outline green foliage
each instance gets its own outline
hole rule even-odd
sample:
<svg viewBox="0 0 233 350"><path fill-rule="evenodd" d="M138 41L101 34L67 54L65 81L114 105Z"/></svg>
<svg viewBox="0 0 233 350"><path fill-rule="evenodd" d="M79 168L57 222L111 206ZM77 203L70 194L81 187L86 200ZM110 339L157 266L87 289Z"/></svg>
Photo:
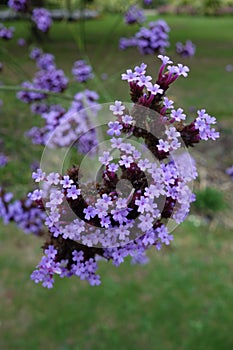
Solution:
<svg viewBox="0 0 233 350"><path fill-rule="evenodd" d="M179 7L188 6L193 8L198 14L215 14L217 10L225 6L233 6L233 0L170 0L172 1L167 1L167 4L174 5L172 6Z"/></svg>
<svg viewBox="0 0 233 350"><path fill-rule="evenodd" d="M125 12L128 8L131 5L135 4L135 0L128 0L127 2L123 0L95 0L95 4L96 6L100 11L113 13L116 12Z"/></svg>
<svg viewBox="0 0 233 350"><path fill-rule="evenodd" d="M197 192L196 193L196 198L195 207L201 212L206 214L210 213L214 213L225 209L226 207L226 202L225 202L223 193L216 189L215 188L207 187L205 190L201 190Z"/></svg>
<svg viewBox="0 0 233 350"><path fill-rule="evenodd" d="M5 235L1 234L1 252L0 256L1 272L1 294L2 299L1 314L0 342L2 350L133 350L232 350L233 344L232 332L233 316L233 288L231 271L232 267L232 231L206 233L207 228L196 228L186 222L185 226L179 227L179 234L176 235L172 249L160 251L150 250L150 264L143 266L132 266L127 262L117 268L105 262L100 263L100 272L104 283L98 287L91 287L83 281L73 278L69 280L57 279L55 290L48 290L34 284L29 279L33 264L37 264L41 256L39 247L40 243L34 237L26 236L8 226Z"/></svg>

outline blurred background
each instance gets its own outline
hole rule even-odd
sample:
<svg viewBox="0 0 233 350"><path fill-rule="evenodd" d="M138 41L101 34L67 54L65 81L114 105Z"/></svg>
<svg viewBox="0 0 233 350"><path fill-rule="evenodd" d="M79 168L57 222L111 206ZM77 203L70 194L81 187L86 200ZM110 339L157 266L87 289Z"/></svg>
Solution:
<svg viewBox="0 0 233 350"><path fill-rule="evenodd" d="M48 290L30 281L30 275L42 256L43 239L32 235L26 235L13 224L5 225L0 222L0 268L1 272L0 287L1 304L0 323L0 348L4 350L24 349L73 350L157 349L174 350L231 350L233 346L233 269L232 265L233 247L233 177L225 171L233 166L233 122L232 93L233 71L233 4L231 0L179 0L167 1L159 0L144 6L147 22L163 19L167 22L171 30L169 34L170 45L166 53L176 63L180 62L190 67L190 73L187 79L180 78L168 91L168 96L174 100L177 107L182 107L191 120L195 115L197 109L206 108L207 112L217 118L221 138L214 142L203 143L189 151L196 160L199 176L195 186L197 201L193 204L191 214L185 222L176 228L172 245L159 252L151 249L148 254L151 262L142 266L132 266L129 261L117 268L106 262L99 262L102 284L98 287L91 287L85 282L74 278L63 280L58 278L53 289ZM4 63L0 76L1 84L15 86L32 77L35 70L35 64L29 57L30 50L36 45L55 55L57 64L70 78L73 61L85 58L93 68L95 79L83 86L98 92L101 102L110 102L115 100L130 101L127 83L121 80L121 73L143 62L148 64L148 73L155 78L160 64L155 55L142 56L135 46L124 51L119 50L119 38L132 36L139 28L138 23L130 26L123 21L123 14L134 1L101 0L87 1L48 1L39 0L31 2L36 6L43 6L54 11L54 22L47 36L36 37L26 17L17 15L6 6L7 1L0 1L0 22L16 28L12 41L0 42L0 62ZM32 165L39 162L44 147L35 145L25 136L25 132L35 125L43 125L41 118L31 114L30 109L16 98L14 91L0 91L0 99L4 102L0 107L0 151L7 155L8 163L0 169L1 186L14 193L19 199L34 186L31 176ZM190 40L196 45L196 53L192 58L182 57L176 52L176 43ZM75 93L84 89L80 84L72 83L69 91ZM22 47L18 45L19 38L24 38L26 42Z"/></svg>

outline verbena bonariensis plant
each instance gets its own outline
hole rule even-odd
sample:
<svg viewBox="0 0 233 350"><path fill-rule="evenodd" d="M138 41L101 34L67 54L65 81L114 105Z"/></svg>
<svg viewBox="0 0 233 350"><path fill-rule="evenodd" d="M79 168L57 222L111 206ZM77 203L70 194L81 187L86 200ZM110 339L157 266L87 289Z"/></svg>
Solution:
<svg viewBox="0 0 233 350"><path fill-rule="evenodd" d="M12 9L17 12L22 14L22 15L26 14L30 14L30 19L35 25L37 29L43 32L48 32L52 24L52 18L50 13L48 9L42 8L32 8L33 2L29 0L9 0L7 4ZM29 17L24 17L27 18Z"/></svg>
<svg viewBox="0 0 233 350"><path fill-rule="evenodd" d="M169 38L168 34L170 29L167 23L163 19L148 23L148 27L141 27L139 31L131 38L126 38L122 37L119 43L119 47L122 51L130 47L137 47L141 54L145 54L164 53L167 47L169 47Z"/></svg>
<svg viewBox="0 0 233 350"><path fill-rule="evenodd" d="M125 23L130 25L133 24L137 23L140 24L144 22L145 22L146 18L145 18L143 9L139 8L137 5L134 5L130 6L124 15L124 19Z"/></svg>
<svg viewBox="0 0 233 350"><path fill-rule="evenodd" d="M62 146L68 145L73 142L80 136L77 146L79 152L84 153L88 152L90 148L94 146L97 142L94 129L87 132L90 128L90 119L85 111L87 107L91 108L92 114L96 114L99 108L97 102L99 98L98 94L94 91L86 89L77 93L73 97L69 96L70 105L66 110L63 106L56 104L48 104L48 97L50 93L61 93L68 88L68 79L62 70L57 68L55 61L55 57L49 53L44 53L38 48L34 48L30 53L30 57L35 61L39 70L36 72L32 81L26 81L22 83L22 87L27 89L17 92L17 98L25 103L30 104L32 113L41 115L46 124L42 127L33 127L25 134L31 139L33 143L45 145L47 141L53 133L56 128L60 125L60 137L55 139L54 144ZM85 60L77 60L72 67L72 72L75 82L84 83L88 80L93 78L92 67L86 64ZM68 124L77 125L75 134ZM82 117L78 114L82 109Z"/></svg>
<svg viewBox="0 0 233 350"><path fill-rule="evenodd" d="M5 27L1 22L0 24L0 38L4 39L5 40L9 40L13 38L14 30L14 28L12 27L9 28Z"/></svg>
<svg viewBox="0 0 233 350"><path fill-rule="evenodd" d="M103 132L108 136L107 143L97 151L96 168L90 171L95 174L95 180L89 180L82 162L73 166L63 175L58 172L46 172L43 166L33 173L33 179L42 186L29 194L29 199L37 204L42 209L47 212L45 223L48 229L47 239L44 245L44 255L31 276L36 283L41 282L44 287L51 288L54 282L54 275L65 277L77 276L82 280L86 280L92 285L100 285L100 276L96 274L98 258L109 260L116 266L122 263L127 256L131 257L133 262L143 263L147 261L146 252L150 247L160 250L163 245L169 245L173 238L170 228L181 223L189 213L191 202L195 200L191 185L197 174L194 162L185 151L186 147L192 146L201 140L216 139L220 134L211 126L217 122L203 109L197 111L197 117L190 123L185 123L186 115L181 108L175 109L172 100L165 96L167 88L180 76L187 77L189 68L179 63L176 67L168 56L158 55L162 62L156 82L146 74L147 65L143 63L133 70L129 69L122 75L122 79L128 82L132 104L128 105L119 100L109 106L112 116ZM55 130L54 137L61 137L60 133Z"/></svg>

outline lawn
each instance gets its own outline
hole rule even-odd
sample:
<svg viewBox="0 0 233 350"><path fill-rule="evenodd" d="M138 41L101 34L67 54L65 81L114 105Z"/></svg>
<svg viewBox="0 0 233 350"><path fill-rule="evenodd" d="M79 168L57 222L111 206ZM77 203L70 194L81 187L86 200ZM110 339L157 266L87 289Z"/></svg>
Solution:
<svg viewBox="0 0 233 350"><path fill-rule="evenodd" d="M42 240L22 233L13 224L1 227L0 265L1 271L0 291L1 301L0 330L0 348L4 350L38 350L42 349L55 350L132 350L151 349L162 350L231 350L233 346L232 326L233 322L233 302L232 257L233 249L232 228L215 223L214 227L204 220L196 221L190 219L174 231L175 239L172 246L159 252L151 250L149 254L150 262L145 266L131 266L128 261L117 269L109 263L100 262L101 287L92 287L74 278L67 280L57 280L53 290L44 289L30 281L29 276L40 259ZM164 18L171 27L171 46L167 52L175 62L183 62L191 68L190 79L179 79L167 94L175 100L176 104L192 114L193 108L205 108L218 119L224 134L232 135L232 72L226 72L225 66L233 63L232 18L170 17ZM55 54L57 63L69 77L73 61L84 57L88 58L96 73L96 79L87 85L99 92L102 102L109 102L118 99L129 102L128 85L120 80L120 75L128 68L132 68L143 61L149 65L149 73L157 72L159 61L154 57L143 57L133 48L123 52L118 51L117 43L121 36L130 36L136 29L126 27L117 15L109 15L84 23L54 23L48 39L42 43L43 51ZM4 142L4 151L9 157L10 161L6 168L0 169L2 182L20 196L31 188L30 163L39 160L43 147L34 146L24 137L24 133L35 124L40 125L41 119L30 116L29 107L16 100L14 92L0 92L0 98L5 102L1 110L0 137ZM31 40L27 24L16 23L17 29L15 39L4 45L9 51L4 53L0 48L0 58L5 64L0 80L7 84L18 84L32 75L35 65L28 57L28 47L19 48L16 44L18 38L22 36ZM225 155L204 146L200 150L214 158L216 164L212 164L211 172L220 171L220 183L226 181L222 167L230 164L232 153L232 136ZM196 57L182 61L174 52L175 42L190 39L197 45ZM73 93L83 89L77 84L72 84L69 90ZM108 80L98 78L103 73L107 74ZM232 203L228 203L228 211L232 212Z"/></svg>

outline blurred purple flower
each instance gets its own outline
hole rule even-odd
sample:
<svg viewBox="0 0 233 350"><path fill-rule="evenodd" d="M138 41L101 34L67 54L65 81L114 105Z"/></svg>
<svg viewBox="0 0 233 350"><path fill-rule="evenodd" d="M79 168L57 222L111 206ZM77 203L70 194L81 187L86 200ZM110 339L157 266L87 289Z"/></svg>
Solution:
<svg viewBox="0 0 233 350"><path fill-rule="evenodd" d="M4 155L6 154L0 153L0 168L5 167L5 166L8 162L8 157L6 156Z"/></svg>
<svg viewBox="0 0 233 350"><path fill-rule="evenodd" d="M176 51L180 56L184 58L189 57L195 56L194 55L196 51L196 47L192 42L191 40L187 40L185 44L180 43L182 42L177 42L176 45Z"/></svg>
<svg viewBox="0 0 233 350"><path fill-rule="evenodd" d="M141 10L138 6L134 5L131 5L133 6L130 6L126 13L125 12L124 19L125 23L131 25L129 24L133 24L137 23L140 24L144 22L145 20L145 18L144 13L142 8Z"/></svg>
<svg viewBox="0 0 233 350"><path fill-rule="evenodd" d="M91 66L87 64L85 60L79 60L75 62L74 63L72 70L72 73L75 78L77 81L82 83L87 81L88 80L93 79L94 75L92 71L92 67Z"/></svg>
<svg viewBox="0 0 233 350"><path fill-rule="evenodd" d="M148 27L143 27L136 33L134 37L128 38L121 38L119 43L119 47L123 50L131 46L136 46L142 54L153 54L156 52L164 53L165 49L169 46L168 33L170 29L167 23L161 19L157 21L149 23Z"/></svg>
<svg viewBox="0 0 233 350"><path fill-rule="evenodd" d="M9 40L13 38L14 28L12 27L9 28L5 27L1 22L0 25L0 38L4 39L5 40Z"/></svg>
<svg viewBox="0 0 233 350"><path fill-rule="evenodd" d="M28 6L28 0L9 0L8 2L8 6L14 10L18 12L25 12L27 10Z"/></svg>
<svg viewBox="0 0 233 350"><path fill-rule="evenodd" d="M230 176L232 179L233 181L233 164L231 167L226 169L226 174Z"/></svg>
<svg viewBox="0 0 233 350"><path fill-rule="evenodd" d="M18 46L22 47L26 45L26 40L23 38L19 38L17 42Z"/></svg>
<svg viewBox="0 0 233 350"><path fill-rule="evenodd" d="M227 64L225 68L226 71L228 72L232 72L233 70L233 65L231 64Z"/></svg>
<svg viewBox="0 0 233 350"><path fill-rule="evenodd" d="M36 24L37 28L43 32L47 32L51 26L52 24L52 20L50 12L47 9L43 8L35 8L32 12L32 21Z"/></svg>
<svg viewBox="0 0 233 350"><path fill-rule="evenodd" d="M41 49L36 47L37 48L33 48L30 53L29 57L34 60L40 59L39 58L42 54L43 53Z"/></svg>

